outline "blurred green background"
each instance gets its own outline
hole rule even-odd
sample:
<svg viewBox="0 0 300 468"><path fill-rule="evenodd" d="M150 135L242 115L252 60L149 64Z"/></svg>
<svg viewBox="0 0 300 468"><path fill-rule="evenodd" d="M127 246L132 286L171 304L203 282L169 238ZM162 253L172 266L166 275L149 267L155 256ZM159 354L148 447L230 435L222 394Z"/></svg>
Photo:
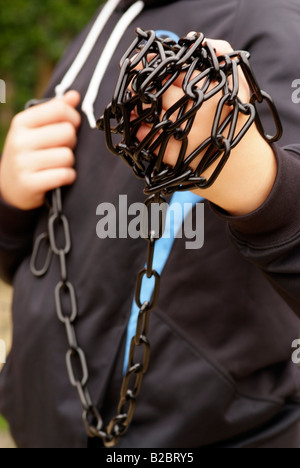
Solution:
<svg viewBox="0 0 300 468"><path fill-rule="evenodd" d="M23 109L25 103L33 97L40 97L46 86L53 68L72 39L77 35L93 16L104 0L45 0L41 1L23 0L15 0L11 1L0 0L0 79L5 80L7 87L7 104L0 104L0 148L2 148L5 134L12 115Z"/></svg>
<svg viewBox="0 0 300 468"><path fill-rule="evenodd" d="M73 38L81 31L94 15L96 11L105 0L45 0L41 1L23 0L14 0L10 2L0 0L0 78L6 82L6 104L0 104L0 154L12 116L23 109L25 104L29 99L41 97L46 87L54 67ZM5 340L9 349L11 339L11 324L10 319L11 289L0 282L0 338ZM8 426L0 415L0 448L12 448L13 444L9 437Z"/></svg>

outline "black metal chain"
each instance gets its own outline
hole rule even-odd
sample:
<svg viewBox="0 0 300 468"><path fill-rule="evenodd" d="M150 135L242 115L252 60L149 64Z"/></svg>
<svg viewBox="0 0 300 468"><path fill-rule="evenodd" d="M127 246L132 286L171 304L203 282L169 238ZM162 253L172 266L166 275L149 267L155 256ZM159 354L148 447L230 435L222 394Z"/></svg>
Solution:
<svg viewBox="0 0 300 468"><path fill-rule="evenodd" d="M153 268L153 262L155 243L163 234L164 220L161 216L155 232L150 225L146 238L148 245L148 251L146 267L140 271L137 280L135 298L139 311L135 336L132 338L129 356L129 364L127 372L123 380L117 414L105 428L100 414L96 406L93 402L88 388L89 372L85 353L79 345L75 326L78 315L76 288L70 281L67 268L67 258L72 246L69 221L63 211L62 205L61 190L57 189L51 193L52 199L49 205L48 232L40 235L36 240L31 260L31 271L34 276L39 277L46 275L49 270L52 258L57 257L60 268L60 279L54 290L54 299L57 318L65 327L66 334L69 348L66 353L66 365L70 383L77 391L83 410L82 416L85 429L89 437L96 437L101 438L105 447L112 447L116 445L120 437L126 433L133 418L136 406L136 400L140 392L144 376L148 369L150 358L150 344L148 338L148 333L150 313L157 305L160 286L160 276ZM152 296L149 301L144 301L141 295L143 281L145 277L154 279L155 284ZM148 197L145 203L148 212L153 204L162 204L166 201L159 195ZM41 259L43 251L46 252L46 256ZM144 226L148 226L149 216Z"/></svg>
<svg viewBox="0 0 300 468"><path fill-rule="evenodd" d="M165 204L162 194L170 194L177 190L188 190L196 187L207 188L215 181L229 158L231 150L238 144L255 120L260 132L267 141L272 142L281 136L282 128L277 111L270 96L259 88L248 61L250 54L240 51L218 58L210 45L203 45L204 34L196 34L181 39L178 44L169 39L164 40L157 38L154 32L136 29L137 37L122 59L121 70L112 103L106 108L104 116L98 122L99 128L105 130L107 145L111 152L121 157L128 166L132 168L136 176L145 180L146 185L145 192L149 197L145 202L148 214L153 204ZM144 376L148 370L150 358L150 345L148 337L149 322L151 311L157 307L160 285L160 276L153 267L155 243L163 235L165 219L160 215L157 232L150 226L145 235L148 245L146 266L138 275L135 294L135 299L139 312L135 336L131 342L128 370L123 380L117 414L106 427L88 389L89 373L86 355L78 342L76 328L78 313L76 289L70 280L67 265L67 259L72 247L69 221L63 210L61 188L50 193L48 230L37 237L33 250L30 267L33 275L40 278L47 275L54 257L58 259L60 270L60 278L54 290L54 301L57 318L64 325L69 349L66 353L66 365L70 383L77 391L83 410L82 418L88 436L101 438L105 447L113 447L127 431L132 421ZM210 137L191 154L187 156L188 138L197 113L205 101L223 91L223 95L218 105ZM181 73L185 73L182 88L185 96L162 115L162 97ZM266 135L255 105L266 100L276 123L276 134L271 136ZM176 165L172 168L164 163L164 155L171 137L182 142ZM238 66L242 68L251 92L250 103L242 103L238 96L239 86ZM141 295L144 278L154 279L154 291L149 301L144 301ZM152 126L149 134L141 143L135 136L144 121ZM249 117L246 123L236 136L237 123L241 114ZM202 174L219 159L217 166L208 180ZM205 153L194 172L189 165L203 152ZM223 111L226 106L231 108L228 117L222 122ZM123 135L121 141L114 143L115 134ZM40 101L31 101L27 107L38 104ZM136 117L132 119L133 110ZM228 129L228 135L223 134Z"/></svg>
<svg viewBox="0 0 300 468"><path fill-rule="evenodd" d="M249 63L250 53L240 50L217 58L216 52L202 33L196 33L180 39L177 44L170 39L161 39L156 36L154 31L146 31L136 28L136 38L123 57L120 63L121 70L112 101L106 108L103 116L98 121L98 128L105 131L107 146L112 153L122 158L138 178L145 180L145 194L158 193L171 194L176 191L208 188L215 182L230 157L231 150L237 146L255 121L264 139L270 143L278 140L282 134L282 125L276 108L270 96L260 89ZM190 154L187 153L189 136L197 114L205 102L221 94L212 126L211 135ZM163 95L181 74L183 96L170 109L163 111ZM265 131L257 109L257 103L267 102L277 130L273 136L267 135ZM163 161L171 138L181 142L181 149L178 155L176 164L172 167ZM243 71L250 89L250 101L243 103L239 96L240 74L239 68ZM146 137L140 142L136 136L141 126L145 122L151 125L151 129ZM242 128L237 133L237 128L241 115L248 117ZM205 172L216 164L208 180L204 175ZM229 115L222 121L225 109ZM197 161L196 170L190 166ZM116 134L122 135L117 143Z"/></svg>

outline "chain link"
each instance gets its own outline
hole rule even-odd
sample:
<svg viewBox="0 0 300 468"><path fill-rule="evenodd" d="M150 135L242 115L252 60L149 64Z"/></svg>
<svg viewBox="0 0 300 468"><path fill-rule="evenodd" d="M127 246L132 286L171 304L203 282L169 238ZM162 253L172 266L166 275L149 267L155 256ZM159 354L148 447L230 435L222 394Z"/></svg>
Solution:
<svg viewBox="0 0 300 468"><path fill-rule="evenodd" d="M209 43L204 46L204 35L199 33L181 39L177 44L169 39L158 39L154 32L136 29L137 37L121 60L121 70L112 103L106 108L104 115L98 122L99 128L105 130L107 145L111 152L121 157L138 178L144 179L146 183L145 193L151 196L145 201L146 215L142 225L143 236L148 244L146 267L140 271L136 282L135 301L139 309L136 332L131 342L128 369L122 383L117 414L106 427L88 389L89 373L86 355L78 342L76 327L78 312L76 289L69 278L67 258L72 248L72 242L69 221L63 210L61 188L50 193L48 231L38 236L34 246L30 266L33 275L39 278L48 273L53 257L57 258L60 270L60 278L54 290L54 301L57 318L64 325L68 344L65 358L67 371L70 383L76 390L83 409L82 418L87 436L101 438L105 447L114 447L127 431L133 419L142 383L150 362L150 344L148 339L149 323L151 312L157 306L160 288L160 276L153 266L155 243L163 235L166 213L161 209L158 225L149 227L150 211L155 204L159 209L166 203L161 194L170 194L177 190L185 190L197 187L206 188L215 181L229 158L231 149L238 144L255 121L260 132L269 143L281 137L282 128L277 111L270 96L260 89L248 62L250 54L242 51L218 57ZM211 136L191 154L187 156L188 138L197 114L203 103L223 91L223 96L219 102L212 128ZM185 95L168 110L161 120L163 95L181 74L185 73L182 88ZM256 108L263 101L267 102L276 125L276 131L274 137L266 134ZM171 167L164 163L164 157L171 137L182 143L175 166ZM238 66L243 70L251 91L250 103L242 103L238 97L239 85ZM143 281L147 278L154 281L153 294L148 302L141 297ZM143 122L152 125L149 135L140 143L135 136ZM249 117L246 123L236 136L237 123L240 113ZM219 159L217 166L208 180L202 174ZM194 172L191 168L191 164L201 153L205 153ZM112 143L114 134L122 134L122 140L117 144ZM222 123L222 116L226 107L232 108L227 118ZM131 118L133 109L137 118ZM37 100L27 106L39 104Z"/></svg>
<svg viewBox="0 0 300 468"><path fill-rule="evenodd" d="M65 327L66 335L69 348L66 353L66 367L70 383L77 391L83 410L82 417L87 436L101 438L105 447L114 447L118 442L121 436L126 433L133 418L136 407L136 400L140 392L144 376L148 370L150 359L150 344L147 337L149 327L150 313L157 305L159 293L160 276L153 268L153 259L156 240L163 235L164 217L159 218L159 233L153 231L151 225L146 237L148 245L148 256L146 268L139 273L137 281L135 299L140 310L138 316L136 333L131 342L128 370L123 380L118 407L118 414L112 419L105 430L103 421L97 407L93 402L88 388L89 374L87 361L85 353L78 343L75 325L78 314L77 300L75 287L68 278L67 263L67 257L72 247L69 222L62 209L61 189L57 189L52 194L52 202L49 209L48 232L40 235L36 240L31 261L31 270L33 275L37 277L43 276L49 271L52 256L57 256L60 268L60 279L54 290L54 301L57 318ZM145 276L155 279L154 291L150 302L145 302L141 297L142 282ZM49 252L42 268L37 267L39 255L43 242ZM151 197L145 202L148 213L154 203L162 204L166 201L160 196Z"/></svg>
<svg viewBox="0 0 300 468"><path fill-rule="evenodd" d="M272 143L282 136L282 125L276 108L270 96L261 90L249 62L250 54L245 51L237 51L218 57L215 50L202 33L195 33L181 39L176 43L169 39L156 38L154 31L147 31L137 28L135 40L123 57L120 64L121 72L111 103L106 108L103 116L98 121L98 128L104 131L108 148L114 154L120 156L133 171L138 178L145 180L145 193L149 195L153 193L171 194L177 191L208 188L215 182L230 157L231 151L241 140L255 122L260 133L267 142ZM201 143L191 154L187 153L189 136L197 113L206 101L217 97L221 92L222 96L219 100L211 134L206 141ZM163 96L181 73L182 79L182 97L167 110L163 111ZM265 132L258 110L258 104L267 103L276 128L273 136ZM182 142L175 166L171 167L164 162L169 143L172 138ZM239 69L243 72L249 86L250 94L250 102L243 103L239 95L240 76ZM143 122L151 125L148 135L140 142L136 137ZM248 117L242 128L238 129L241 115ZM190 167L198 159L201 153L201 160L195 170ZM212 172L208 179L204 172L211 168ZM120 141L116 143L115 134L120 134ZM224 110L228 115L223 122Z"/></svg>

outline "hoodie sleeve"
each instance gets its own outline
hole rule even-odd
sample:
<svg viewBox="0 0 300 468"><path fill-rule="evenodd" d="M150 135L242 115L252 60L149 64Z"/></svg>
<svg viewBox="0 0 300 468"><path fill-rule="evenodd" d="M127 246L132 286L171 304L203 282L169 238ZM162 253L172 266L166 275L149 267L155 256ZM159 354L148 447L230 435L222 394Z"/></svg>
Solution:
<svg viewBox="0 0 300 468"><path fill-rule="evenodd" d="M7 204L0 198L0 277L7 282L12 282L13 277L18 267L22 261L30 252L32 248L33 234L38 214L40 210L26 211L19 210Z"/></svg>
<svg viewBox="0 0 300 468"><path fill-rule="evenodd" d="M300 105L293 96L295 79L300 79L299 51L300 37L300 4L294 0L271 0L248 2L241 0L234 43L243 42L245 47L252 51L252 62L262 88L272 95L277 105L283 122L284 130L283 139L274 148L278 164L278 174L273 190L266 202L256 211L246 216L232 218L215 206L214 211L228 223L230 237L243 256L253 263L261 270L278 292L296 313L300 317L300 137L299 133L300 123ZM267 129L270 123L266 113L264 117Z"/></svg>
<svg viewBox="0 0 300 468"><path fill-rule="evenodd" d="M274 145L278 166L277 178L272 192L269 197L259 209L247 216L231 217L217 207L213 206L215 213L227 222L229 234L234 244L245 258L257 266L261 270L278 292L300 318L300 147L295 152L293 148L281 149L278 145Z"/></svg>

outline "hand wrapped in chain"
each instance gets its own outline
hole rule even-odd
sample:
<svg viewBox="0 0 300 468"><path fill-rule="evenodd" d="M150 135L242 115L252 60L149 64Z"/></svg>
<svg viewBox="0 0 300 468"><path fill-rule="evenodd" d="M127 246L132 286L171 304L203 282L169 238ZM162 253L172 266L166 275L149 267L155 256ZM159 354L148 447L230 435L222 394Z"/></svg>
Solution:
<svg viewBox="0 0 300 468"><path fill-rule="evenodd" d="M205 197L233 214L243 214L252 211L262 204L272 189L276 176L276 159L269 143L279 139L282 129L277 112L270 97L260 89L249 65L250 54L246 52L234 52L228 43L221 41L206 41L203 34L193 33L182 39L176 44L170 40L157 39L154 32L137 29L137 38L121 60L121 72L112 103L107 108L103 118L99 120L99 127L105 130L109 149L115 154L121 156L139 178L144 178L146 183L145 194L162 192L169 195L177 190L195 190ZM274 137L265 135L255 104L267 100L277 127ZM123 137L117 144L112 135L118 133Z"/></svg>

